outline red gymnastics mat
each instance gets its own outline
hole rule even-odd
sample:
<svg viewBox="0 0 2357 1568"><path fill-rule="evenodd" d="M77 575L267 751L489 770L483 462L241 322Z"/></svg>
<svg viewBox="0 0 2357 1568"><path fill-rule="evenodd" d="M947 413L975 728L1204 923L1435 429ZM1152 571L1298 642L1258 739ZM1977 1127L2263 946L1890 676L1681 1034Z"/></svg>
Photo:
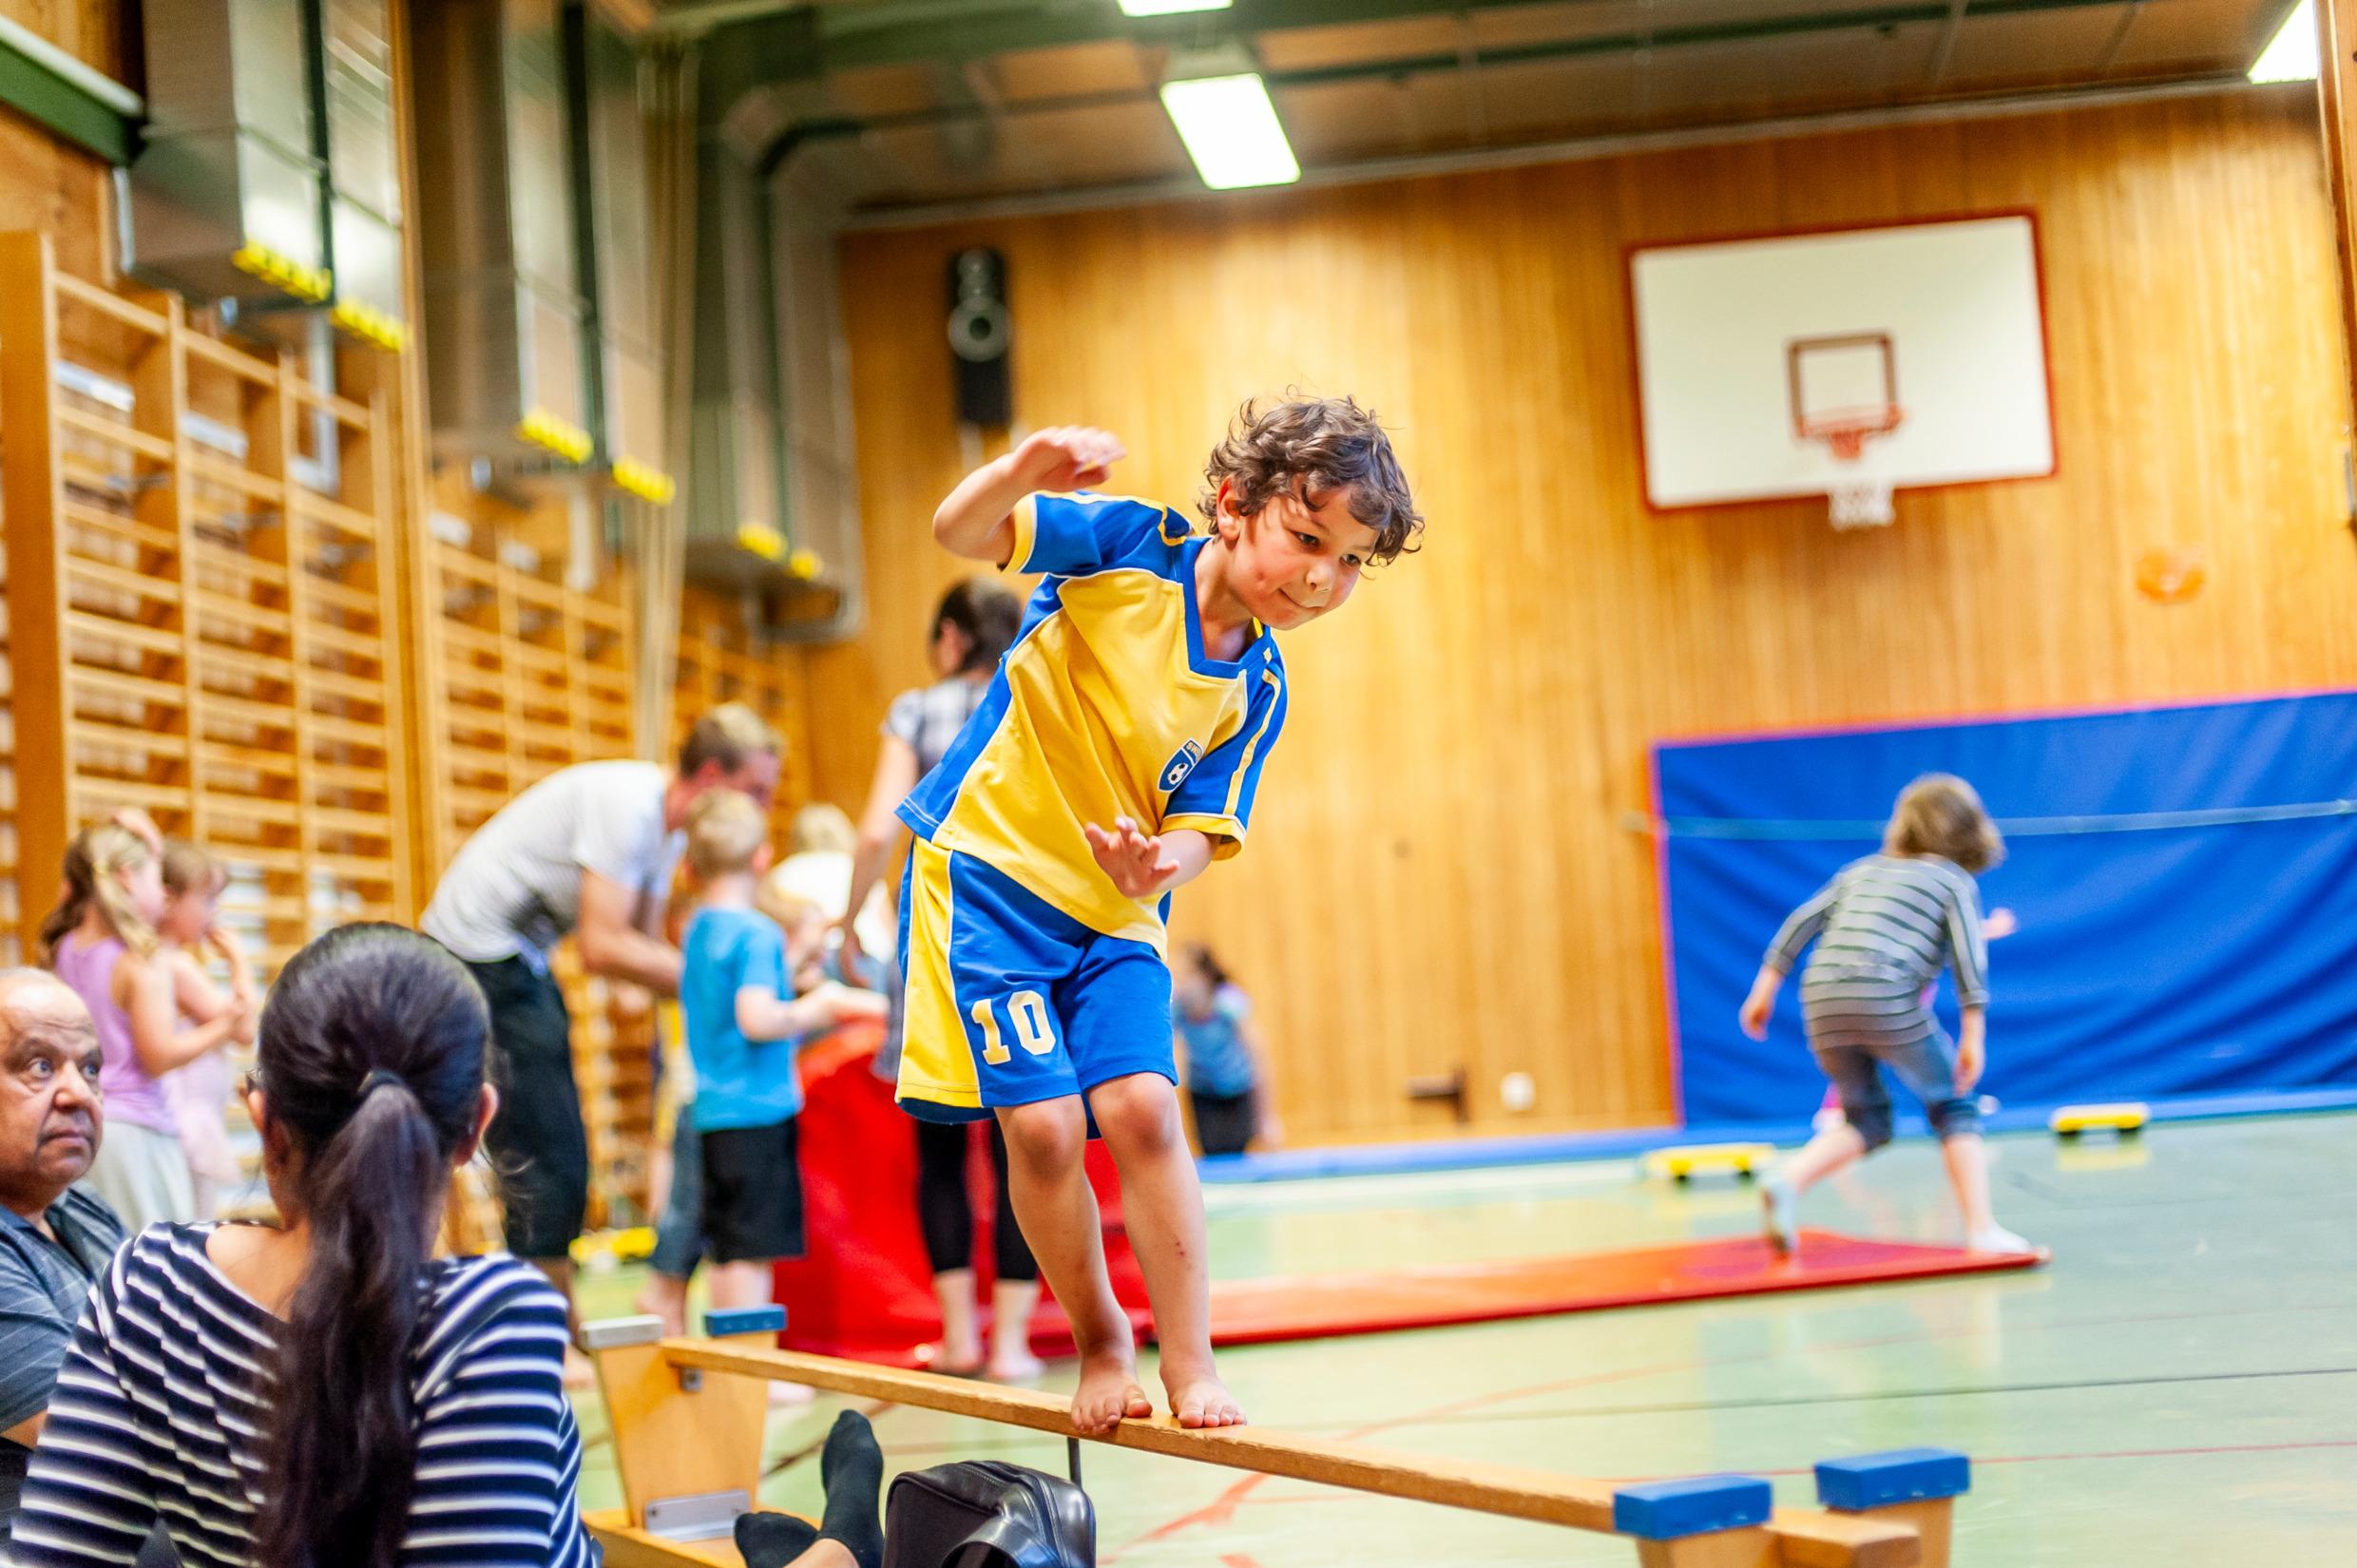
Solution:
<svg viewBox="0 0 2357 1568"><path fill-rule="evenodd" d="M1805 1229L1795 1255L1782 1258L1757 1236L1686 1243L1633 1250L1394 1271L1214 1282L1211 1303L1215 1344L1239 1345L1373 1332L1745 1295L2022 1269L2043 1262L2041 1253L1976 1253L1958 1249L1870 1240Z"/></svg>
<svg viewBox="0 0 2357 1568"><path fill-rule="evenodd" d="M1366 1333L1786 1291L1806 1290L2030 1267L2042 1260L2034 1254L1984 1254L1806 1231L1795 1258L1780 1258L1755 1236L1485 1264L1214 1282L1211 1302L1215 1343L1238 1345ZM870 1069L877 1030L851 1029L800 1054L807 1103L799 1120L808 1251L776 1271L776 1299L788 1309L787 1348L892 1365L919 1365L940 1328L915 1208L916 1166L913 1125ZM1114 1291L1142 1335L1152 1332L1142 1280L1122 1224L1118 1181L1101 1145L1090 1145L1089 1171L1104 1223L1104 1242ZM976 1212L976 1293L987 1323L990 1280L991 1173L985 1144L970 1142L968 1176ZM1071 1354L1069 1323L1049 1299L1031 1323L1031 1348L1044 1357Z"/></svg>

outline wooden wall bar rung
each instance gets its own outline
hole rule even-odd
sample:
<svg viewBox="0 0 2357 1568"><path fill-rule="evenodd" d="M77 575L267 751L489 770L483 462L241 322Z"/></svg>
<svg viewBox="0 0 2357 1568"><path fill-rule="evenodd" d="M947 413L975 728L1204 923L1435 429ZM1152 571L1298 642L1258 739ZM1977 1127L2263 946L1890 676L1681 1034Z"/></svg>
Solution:
<svg viewBox="0 0 2357 1568"><path fill-rule="evenodd" d="M209 741L205 748L207 764L221 768L236 768L291 779L298 775L299 760L291 754L233 745L218 741Z"/></svg>
<svg viewBox="0 0 2357 1568"><path fill-rule="evenodd" d="M275 384L278 373L275 365L219 341L198 335L189 335L182 345L189 355L248 381L264 386Z"/></svg>
<svg viewBox="0 0 2357 1568"><path fill-rule="evenodd" d="M71 500L60 502L59 513L68 523L83 528L103 532L133 545L162 553L177 553L180 544L177 535L128 517Z"/></svg>
<svg viewBox="0 0 2357 1568"><path fill-rule="evenodd" d="M94 309L137 332L155 337L163 337L168 332L166 319L143 306L99 287L66 274L54 274L52 282L60 297Z"/></svg>
<svg viewBox="0 0 2357 1568"><path fill-rule="evenodd" d="M86 719L71 719L68 732L76 741L102 744L144 752L154 756L184 758L188 752L188 741L184 736Z"/></svg>
<svg viewBox="0 0 2357 1568"><path fill-rule="evenodd" d="M174 448L171 442L113 420L106 419L62 402L54 407L54 416L63 430L117 446L160 464L173 461Z"/></svg>
<svg viewBox="0 0 2357 1568"><path fill-rule="evenodd" d="M382 614L382 602L374 595L310 573L304 583L306 593L317 603L348 612L373 616ZM357 650L373 640L346 634L354 640L346 644L347 648Z"/></svg>
<svg viewBox="0 0 2357 1568"><path fill-rule="evenodd" d="M351 430L364 433L372 429L374 416L371 410L363 405L332 393L323 392L310 387L298 385L294 391L300 407L325 412Z"/></svg>
<svg viewBox="0 0 2357 1568"><path fill-rule="evenodd" d="M67 578L156 602L178 603L182 596L178 584L85 557L67 555L63 563Z"/></svg>
<svg viewBox="0 0 2357 1568"><path fill-rule="evenodd" d="M185 466L189 477L236 491L252 499L274 505L281 504L286 486L280 481L255 474L223 458L193 453Z"/></svg>
<svg viewBox="0 0 2357 1568"><path fill-rule="evenodd" d="M376 535L375 521L365 514L297 485L291 488L295 509L340 530L350 537L374 543Z"/></svg>
<svg viewBox="0 0 2357 1568"><path fill-rule="evenodd" d="M201 613L265 634L282 636L290 629L292 619L291 611L259 604L207 589L196 589L190 597Z"/></svg>

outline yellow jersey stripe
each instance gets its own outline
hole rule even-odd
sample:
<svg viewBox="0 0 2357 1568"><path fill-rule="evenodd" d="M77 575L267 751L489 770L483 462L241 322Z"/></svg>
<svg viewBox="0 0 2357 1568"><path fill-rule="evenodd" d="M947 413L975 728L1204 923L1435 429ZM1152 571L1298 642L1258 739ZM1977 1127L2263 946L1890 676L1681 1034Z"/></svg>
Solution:
<svg viewBox="0 0 2357 1568"><path fill-rule="evenodd" d="M1246 745L1234 774L1225 809L1227 814L1232 817L1238 812L1244 781L1249 777L1253 760L1278 709L1278 704L1282 698L1282 683L1273 670L1265 668L1261 671L1263 680L1276 689L1259 726Z"/></svg>

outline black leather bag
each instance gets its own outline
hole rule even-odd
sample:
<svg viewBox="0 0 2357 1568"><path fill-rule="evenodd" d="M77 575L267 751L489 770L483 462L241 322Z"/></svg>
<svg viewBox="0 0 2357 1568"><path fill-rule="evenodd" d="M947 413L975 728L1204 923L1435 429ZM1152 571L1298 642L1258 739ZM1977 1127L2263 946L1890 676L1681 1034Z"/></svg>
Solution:
<svg viewBox="0 0 2357 1568"><path fill-rule="evenodd" d="M891 1484L887 1504L885 1568L1095 1568L1094 1509L1084 1492L1068 1481L1020 1465L985 1461L953 1463L900 1475Z"/></svg>

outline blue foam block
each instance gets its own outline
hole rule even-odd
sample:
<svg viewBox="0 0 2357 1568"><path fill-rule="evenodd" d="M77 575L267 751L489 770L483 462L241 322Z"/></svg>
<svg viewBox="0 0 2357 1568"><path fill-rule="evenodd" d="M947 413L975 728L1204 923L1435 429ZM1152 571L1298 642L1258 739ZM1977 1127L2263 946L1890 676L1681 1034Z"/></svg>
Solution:
<svg viewBox="0 0 2357 1568"><path fill-rule="evenodd" d="M1949 1450L1919 1446L1819 1463L1815 1467L1819 1501L1825 1506L1849 1511L1859 1511L1910 1501L1954 1497L1970 1490L1969 1460L1964 1454Z"/></svg>
<svg viewBox="0 0 2357 1568"><path fill-rule="evenodd" d="M1614 1496L1614 1529L1620 1533L1649 1539L1668 1539L1763 1523L1770 1518L1773 1502L1771 1483L1763 1479L1731 1474L1643 1483L1617 1489Z"/></svg>
<svg viewBox="0 0 2357 1568"><path fill-rule="evenodd" d="M709 1310L704 1314L703 1327L707 1337L720 1337L757 1333L776 1333L783 1330L787 1321L785 1308L775 1305L743 1309Z"/></svg>

